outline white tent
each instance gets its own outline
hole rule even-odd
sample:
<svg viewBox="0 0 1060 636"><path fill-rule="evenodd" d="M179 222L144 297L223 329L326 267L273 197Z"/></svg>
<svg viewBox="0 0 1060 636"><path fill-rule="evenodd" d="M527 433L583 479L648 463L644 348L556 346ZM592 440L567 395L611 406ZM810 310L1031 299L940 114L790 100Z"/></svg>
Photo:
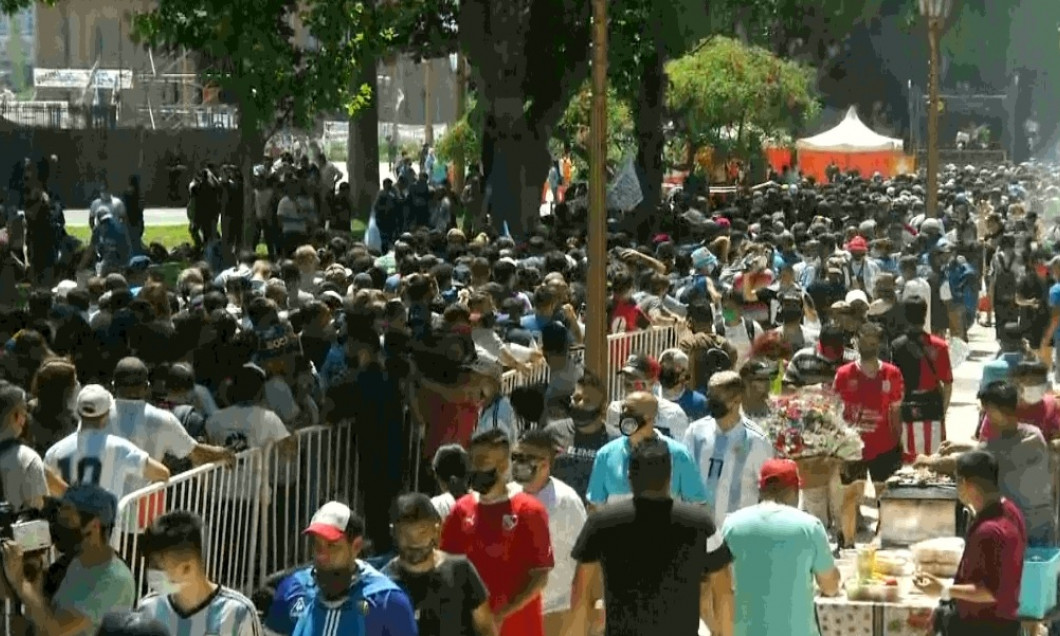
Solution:
<svg viewBox="0 0 1060 636"><path fill-rule="evenodd" d="M808 138L797 140L796 145L797 150L844 152L848 153L863 152L901 151L903 147L903 140L886 137L875 132L863 123L858 116L855 107L851 106L843 120L836 127Z"/></svg>

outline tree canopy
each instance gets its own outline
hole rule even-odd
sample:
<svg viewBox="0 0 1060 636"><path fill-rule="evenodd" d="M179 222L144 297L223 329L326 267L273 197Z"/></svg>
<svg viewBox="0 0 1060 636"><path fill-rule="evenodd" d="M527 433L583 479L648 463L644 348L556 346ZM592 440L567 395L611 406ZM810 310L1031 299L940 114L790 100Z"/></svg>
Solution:
<svg viewBox="0 0 1060 636"><path fill-rule="evenodd" d="M780 59L762 48L745 45L731 38L714 37L705 41L694 51L666 65L669 78L668 106L675 125L675 132L693 147L722 144L729 140L739 146L746 142L748 133L754 131L766 135L799 125L818 111L819 105L814 95L813 70L800 64Z"/></svg>

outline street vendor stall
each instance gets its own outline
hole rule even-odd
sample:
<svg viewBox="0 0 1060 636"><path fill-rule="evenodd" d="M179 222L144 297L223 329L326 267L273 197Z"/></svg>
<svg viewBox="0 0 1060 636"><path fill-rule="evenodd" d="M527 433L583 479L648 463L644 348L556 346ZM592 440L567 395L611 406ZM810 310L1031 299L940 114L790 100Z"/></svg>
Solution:
<svg viewBox="0 0 1060 636"><path fill-rule="evenodd" d="M901 161L904 156L902 140L878 134L863 123L852 105L842 121L833 128L811 137L798 140L796 144L798 166L803 175L814 176L820 183L827 180L827 167L833 163L844 172L856 170L866 178L877 172L886 178L895 176L899 171Z"/></svg>

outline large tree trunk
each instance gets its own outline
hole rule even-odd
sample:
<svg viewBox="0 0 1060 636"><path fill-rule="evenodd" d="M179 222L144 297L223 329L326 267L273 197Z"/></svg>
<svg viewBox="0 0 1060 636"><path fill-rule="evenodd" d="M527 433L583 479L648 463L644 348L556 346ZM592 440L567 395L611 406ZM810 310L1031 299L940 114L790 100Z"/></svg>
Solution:
<svg viewBox="0 0 1060 636"><path fill-rule="evenodd" d="M665 99L666 79L664 66L665 60L661 46L656 48L655 54L645 62L643 79L637 99L634 116L634 124L638 147L637 151L636 164L643 200L634 213L634 224L638 232L647 228L641 227L652 219L662 199L662 186L664 175L663 154L665 139L663 130L665 111Z"/></svg>
<svg viewBox="0 0 1060 636"><path fill-rule="evenodd" d="M255 214L253 179L253 166L262 160L265 150L266 134L249 123L245 124L241 116L238 125L239 137L238 153L240 164L241 177L243 184L242 190L243 196L243 211L244 217ZM235 263L236 255L231 253L226 249L222 250L226 266ZM238 227L236 231L241 239L244 232L243 227ZM252 250L257 246L247 246ZM237 246L241 240L236 240Z"/></svg>
<svg viewBox="0 0 1060 636"><path fill-rule="evenodd" d="M499 232L505 223L513 236L523 236L538 224L542 190L546 179L549 154L547 140L538 139L526 130L526 126L518 124L499 131L493 145L492 167L487 182L490 192L490 212L493 225Z"/></svg>
<svg viewBox="0 0 1060 636"><path fill-rule="evenodd" d="M369 104L350 119L346 161L353 217L367 222L376 195L380 187L378 125L379 117L379 107L376 60L371 58L360 65L360 71L353 81L355 87L366 85L370 86L372 96Z"/></svg>

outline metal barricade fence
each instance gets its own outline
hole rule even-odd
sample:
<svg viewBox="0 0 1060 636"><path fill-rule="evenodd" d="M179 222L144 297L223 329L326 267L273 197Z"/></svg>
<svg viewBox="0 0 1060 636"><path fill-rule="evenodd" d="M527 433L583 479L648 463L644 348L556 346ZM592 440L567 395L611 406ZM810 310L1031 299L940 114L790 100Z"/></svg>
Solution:
<svg viewBox="0 0 1060 636"><path fill-rule="evenodd" d="M169 511L182 510L197 513L203 520L204 561L207 569L214 581L249 594L259 582L256 556L260 547L259 522L262 500L262 485L267 483L264 468L264 452L260 449L253 449L238 454L234 468L217 463L201 466L175 476L167 482L153 484L124 496L119 503L111 544L130 566L139 590L145 590L147 564L143 558L142 533L156 517Z"/></svg>
<svg viewBox="0 0 1060 636"><path fill-rule="evenodd" d="M260 535L263 539L259 557L259 569L263 578L297 564L309 562L311 555L309 543L302 535L302 531L315 511L326 502L333 500L345 501L355 510L360 510L358 474L359 462L352 425L344 423L332 426L316 426L297 431L290 446L273 442L264 450L265 480L260 488L263 494L271 491L271 497L263 500L260 518Z"/></svg>

